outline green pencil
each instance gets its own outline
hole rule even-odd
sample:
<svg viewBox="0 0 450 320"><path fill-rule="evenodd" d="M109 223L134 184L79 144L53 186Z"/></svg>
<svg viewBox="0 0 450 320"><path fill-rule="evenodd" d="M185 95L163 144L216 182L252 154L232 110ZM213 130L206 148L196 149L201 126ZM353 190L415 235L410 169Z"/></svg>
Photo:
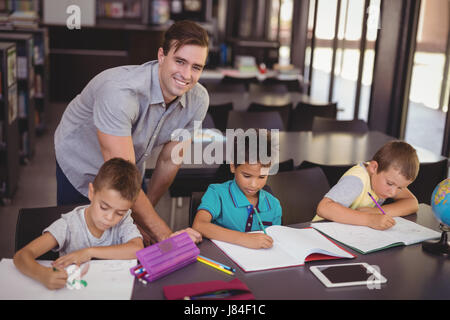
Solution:
<svg viewBox="0 0 450 320"><path fill-rule="evenodd" d="M267 236L267 233L260 217L258 212L256 208L256 206L254 206L254 210L255 212L260 225L265 235L266 234Z"/></svg>

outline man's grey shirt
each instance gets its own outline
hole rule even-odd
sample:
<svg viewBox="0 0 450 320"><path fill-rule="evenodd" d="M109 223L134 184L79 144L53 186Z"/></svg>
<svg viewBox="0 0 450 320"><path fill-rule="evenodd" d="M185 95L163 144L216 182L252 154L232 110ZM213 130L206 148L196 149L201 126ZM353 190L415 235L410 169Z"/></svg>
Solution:
<svg viewBox="0 0 450 320"><path fill-rule="evenodd" d="M97 134L97 129L103 133L115 136L132 136L136 162L142 177L145 169L145 160L150 157L153 148L179 138L172 133L177 129L187 129L193 138L194 121L202 121L206 114L209 103L209 97L205 88L197 83L193 88L166 107L163 97L158 76L159 65L157 60L140 65L123 66L105 70L93 78L82 91L69 104L55 132L55 146L56 160L64 173L74 187L86 197L88 193L88 183L92 182L104 160L101 151Z"/></svg>
<svg viewBox="0 0 450 320"><path fill-rule="evenodd" d="M61 256L85 248L100 246L109 246L123 244L135 238L143 238L133 221L131 214L131 210L114 226L104 231L100 239L93 236L89 230L86 222L84 213L88 205L77 207L70 212L62 215L60 219L57 220L44 230L43 233L50 232L59 245L53 251L59 252Z"/></svg>

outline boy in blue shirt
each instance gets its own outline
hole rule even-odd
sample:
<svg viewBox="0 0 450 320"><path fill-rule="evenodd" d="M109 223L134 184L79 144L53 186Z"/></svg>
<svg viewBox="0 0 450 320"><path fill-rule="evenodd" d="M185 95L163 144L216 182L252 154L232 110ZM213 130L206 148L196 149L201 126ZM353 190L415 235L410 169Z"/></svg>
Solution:
<svg viewBox="0 0 450 320"><path fill-rule="evenodd" d="M257 129L256 140L256 148L251 147L249 137L245 136L243 148L238 148L238 141L243 141L235 136L234 143L234 159L230 166L231 172L235 175L234 179L221 184L213 184L209 186L202 199L193 223L193 228L207 238L219 240L255 249L272 247L273 239L264 233L249 233L249 231L262 231L261 223L265 226L280 225L282 212L279 200L268 192L262 189L266 184L271 163L263 164L260 157L261 142L266 144L267 154L271 149L271 135L267 134L264 142ZM256 153L253 158L251 154L255 149ZM255 159L257 161L249 161Z"/></svg>

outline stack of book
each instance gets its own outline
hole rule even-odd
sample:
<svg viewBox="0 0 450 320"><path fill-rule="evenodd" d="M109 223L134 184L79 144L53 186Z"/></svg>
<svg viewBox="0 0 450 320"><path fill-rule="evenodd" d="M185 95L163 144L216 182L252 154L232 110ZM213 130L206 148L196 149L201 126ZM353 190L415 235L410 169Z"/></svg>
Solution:
<svg viewBox="0 0 450 320"><path fill-rule="evenodd" d="M9 14L5 13L0 13L0 27L4 28L7 27L12 27L10 22L9 19Z"/></svg>
<svg viewBox="0 0 450 320"><path fill-rule="evenodd" d="M34 29L38 28L39 24L39 18L36 12L34 11L15 11L9 16L9 20L12 25L16 28L29 28Z"/></svg>

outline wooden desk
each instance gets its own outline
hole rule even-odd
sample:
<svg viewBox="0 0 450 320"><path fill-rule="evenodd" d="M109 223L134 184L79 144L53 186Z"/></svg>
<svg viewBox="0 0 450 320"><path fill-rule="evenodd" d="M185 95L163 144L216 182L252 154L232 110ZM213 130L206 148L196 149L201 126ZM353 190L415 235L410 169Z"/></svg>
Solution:
<svg viewBox="0 0 450 320"><path fill-rule="evenodd" d="M263 74L258 71L252 72L241 72L236 69L218 68L220 69L207 69L203 70L200 77L200 81L207 81L222 80L226 76L243 79L252 78L256 77L259 81L263 81L269 78L274 78L280 80L298 80L302 82L304 81L303 76L299 73L295 74L289 73L282 73L278 71L272 69L268 69L266 73Z"/></svg>
<svg viewBox="0 0 450 320"><path fill-rule="evenodd" d="M312 262L300 267L295 267L275 270L245 273L210 241L205 239L199 246L202 255L236 268L236 273L233 277L197 262L190 265L152 283L144 285L136 280L134 284L132 299L164 299L163 292L163 286L213 280L229 281L236 277L245 282L257 299L276 299L287 300L310 299L442 299L450 299L450 259L443 257L435 256L422 251L421 244L406 246L396 247L365 255L360 254L348 248L357 257L353 260L344 259ZM350 262L364 262L378 266L382 274L387 278L388 282L379 289L370 290L365 286L341 288L327 288L310 272L309 267L313 265L349 263ZM418 213L405 217L410 220L438 231L438 223L435 219L429 206L421 204ZM301 228L308 227L310 223L296 224L292 227Z"/></svg>

